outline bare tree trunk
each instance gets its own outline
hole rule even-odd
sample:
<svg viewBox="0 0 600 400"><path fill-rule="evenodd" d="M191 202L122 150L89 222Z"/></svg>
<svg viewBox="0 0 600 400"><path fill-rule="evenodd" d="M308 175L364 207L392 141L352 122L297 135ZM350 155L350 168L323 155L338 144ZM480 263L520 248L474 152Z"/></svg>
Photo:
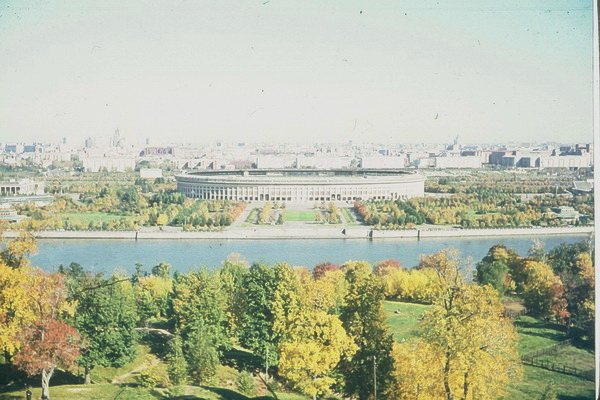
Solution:
<svg viewBox="0 0 600 400"><path fill-rule="evenodd" d="M450 361L449 354L446 354L446 360L444 370L444 386L447 396L447 400L454 400L454 397L449 383L450 365Z"/></svg>
<svg viewBox="0 0 600 400"><path fill-rule="evenodd" d="M464 375L464 388L463 399L466 400L468 395L469 389L470 384L469 386L468 375L469 375L467 371Z"/></svg>
<svg viewBox="0 0 600 400"><path fill-rule="evenodd" d="M88 385L91 384L91 369L90 367L86 365L84 368L84 384Z"/></svg>
<svg viewBox="0 0 600 400"><path fill-rule="evenodd" d="M50 399L49 387L49 383L54 371L54 368L52 368L48 371L45 369L42 370L42 399Z"/></svg>

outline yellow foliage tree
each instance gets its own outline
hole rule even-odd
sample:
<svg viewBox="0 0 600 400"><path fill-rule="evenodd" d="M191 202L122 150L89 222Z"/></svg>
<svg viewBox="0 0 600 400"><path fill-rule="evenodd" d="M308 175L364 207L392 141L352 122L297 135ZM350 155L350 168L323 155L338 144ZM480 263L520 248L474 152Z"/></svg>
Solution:
<svg viewBox="0 0 600 400"><path fill-rule="evenodd" d="M11 268L3 262L0 262L0 351L13 355L19 348L20 344L17 338L17 334L23 327L31 322L35 319L35 315L33 311L33 300L28 293L28 289L31 285L31 270L29 267L17 268Z"/></svg>
<svg viewBox="0 0 600 400"><path fill-rule="evenodd" d="M511 321L502 315L504 310L496 291L492 287L461 283L449 284L438 302L438 307L427 314L424 322L425 340L441 349L440 363L443 367L443 383L446 400L455 400L496 399L505 394L505 386L513 379L518 379L522 374L520 362L517 351L517 336Z"/></svg>
<svg viewBox="0 0 600 400"><path fill-rule="evenodd" d="M395 364L394 377L396 381L396 385L392 386L388 394L388 398L397 400L442 399L446 396L443 385L443 366L440 361L443 357L443 352L440 347L419 339L398 344L397 342L394 347L393 356L396 361Z"/></svg>
<svg viewBox="0 0 600 400"><path fill-rule="evenodd" d="M356 351L356 347L351 338L347 336L341 322L337 316L328 314L323 311L315 311L311 312L302 312L291 325L293 335L279 346L279 374L290 382L295 389L315 399L320 395L329 393L331 386L337 381L331 374L342 357L349 357Z"/></svg>

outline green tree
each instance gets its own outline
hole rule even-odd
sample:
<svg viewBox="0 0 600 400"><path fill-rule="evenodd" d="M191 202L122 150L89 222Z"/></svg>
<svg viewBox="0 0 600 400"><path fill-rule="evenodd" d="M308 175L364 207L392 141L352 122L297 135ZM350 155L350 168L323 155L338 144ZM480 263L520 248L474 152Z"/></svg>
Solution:
<svg viewBox="0 0 600 400"><path fill-rule="evenodd" d="M476 276L476 282L483 286L488 284L495 288L500 294L504 294L506 288L505 284L508 271L508 266L500 261L485 262L484 261L477 263Z"/></svg>
<svg viewBox="0 0 600 400"><path fill-rule="evenodd" d="M244 314L246 306L246 291L244 285L245 276L250 272L248 266L238 260L229 260L224 262L219 274L226 305L226 325L227 335L235 342L239 341L240 330L244 320Z"/></svg>
<svg viewBox="0 0 600 400"><path fill-rule="evenodd" d="M173 298L173 316L177 327L180 331L183 339L186 343L191 333L201 331L203 335L207 336L214 346L227 348L231 345L226 330L226 314L225 295L221 287L221 283L217 272L210 273L203 269L199 271L192 271L186 274L178 274L175 280Z"/></svg>
<svg viewBox="0 0 600 400"><path fill-rule="evenodd" d="M181 338L177 333L169 342L169 359L168 374L171 381L174 385L178 385L185 384L187 380L187 373L188 365L183 352L183 346Z"/></svg>
<svg viewBox="0 0 600 400"><path fill-rule="evenodd" d="M365 262L349 262L341 266L345 273L346 293L340 316L343 326L355 343L357 350L351 359L341 361L339 369L345 379L344 392L350 396L355 396L361 399L369 399L373 394L373 364L376 360L376 370L379 388L381 392L387 391L390 386L394 384L393 372L394 368L392 354L393 339L389 331L389 327L383 309L385 288L381 280L371 272L371 266Z"/></svg>
<svg viewBox="0 0 600 400"><path fill-rule="evenodd" d="M264 355L267 347L271 349L273 354L275 349L271 342L273 338L273 327L274 317L272 305L276 288L275 270L268 265L263 263L255 263L249 268L249 273L245 276L244 285L246 292L246 309L243 318L243 322L240 331L240 341L242 345L260 355Z"/></svg>
<svg viewBox="0 0 600 400"><path fill-rule="evenodd" d="M82 355L77 363L85 368L85 384L91 383L91 372L94 367L99 365L107 367L119 367L132 360L136 353L136 336L135 328L137 321L136 307L133 290L130 283L114 276L106 280L99 275L91 276L79 279L79 291L70 294L72 299L77 301L77 309L73 318L73 325L85 340L86 345L82 350Z"/></svg>
<svg viewBox="0 0 600 400"><path fill-rule="evenodd" d="M192 381L196 384L204 384L209 382L211 378L215 376L219 363L219 355L213 339L211 336L213 333L211 329L202 325L196 325L189 334L185 345L188 368L188 373Z"/></svg>

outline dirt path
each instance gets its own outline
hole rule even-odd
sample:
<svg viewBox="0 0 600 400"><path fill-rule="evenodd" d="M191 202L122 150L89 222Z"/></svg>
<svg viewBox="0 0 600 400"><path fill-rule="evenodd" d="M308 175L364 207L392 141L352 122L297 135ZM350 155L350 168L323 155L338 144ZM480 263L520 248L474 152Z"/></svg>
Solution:
<svg viewBox="0 0 600 400"><path fill-rule="evenodd" d="M155 358L149 361L151 362L146 362L140 366L132 370L127 373L115 378L110 382L113 384L118 384L122 383L129 377L134 374L138 373L159 363L161 359Z"/></svg>

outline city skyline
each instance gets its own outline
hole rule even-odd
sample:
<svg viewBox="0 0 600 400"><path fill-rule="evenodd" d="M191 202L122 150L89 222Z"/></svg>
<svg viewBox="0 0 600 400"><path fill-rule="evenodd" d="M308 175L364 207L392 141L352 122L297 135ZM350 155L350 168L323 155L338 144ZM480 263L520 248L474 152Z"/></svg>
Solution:
<svg viewBox="0 0 600 400"><path fill-rule="evenodd" d="M363 4L359 2L338 2L325 5L314 2L232 1L207 4L160 2L150 6L141 2L81 4L10 1L0 6L0 52L12 62L0 64L0 142L31 141L59 141L63 136L81 141L88 137L110 137L116 128L133 141L209 142L213 141L291 143L316 142L449 143L458 134L464 143L537 142L591 142L593 137L592 2L502 2L419 2Z"/></svg>

